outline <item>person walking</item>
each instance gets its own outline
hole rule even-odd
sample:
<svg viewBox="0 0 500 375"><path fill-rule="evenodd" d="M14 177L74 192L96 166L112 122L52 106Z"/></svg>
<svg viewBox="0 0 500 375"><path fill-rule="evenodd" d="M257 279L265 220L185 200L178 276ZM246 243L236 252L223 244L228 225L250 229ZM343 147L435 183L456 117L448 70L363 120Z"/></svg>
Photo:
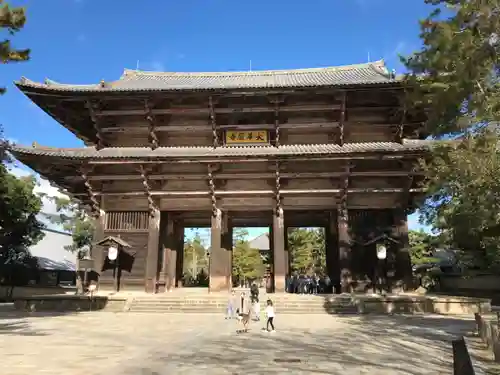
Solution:
<svg viewBox="0 0 500 375"><path fill-rule="evenodd" d="M236 291L232 290L231 295L228 300L225 319L234 319L234 318L236 314L236 303L235 292Z"/></svg>
<svg viewBox="0 0 500 375"><path fill-rule="evenodd" d="M275 332L274 321L275 316L275 312L272 300L268 298L267 303L267 305L265 311L267 318L266 328L268 332ZM270 329L271 326L271 331Z"/></svg>
<svg viewBox="0 0 500 375"><path fill-rule="evenodd" d="M256 297L253 303L254 315L254 320L259 321L260 321L260 302L258 297Z"/></svg>
<svg viewBox="0 0 500 375"><path fill-rule="evenodd" d="M250 289L251 301L253 303L255 303L256 300L258 300L259 294L259 289L256 283L254 282L253 282Z"/></svg>

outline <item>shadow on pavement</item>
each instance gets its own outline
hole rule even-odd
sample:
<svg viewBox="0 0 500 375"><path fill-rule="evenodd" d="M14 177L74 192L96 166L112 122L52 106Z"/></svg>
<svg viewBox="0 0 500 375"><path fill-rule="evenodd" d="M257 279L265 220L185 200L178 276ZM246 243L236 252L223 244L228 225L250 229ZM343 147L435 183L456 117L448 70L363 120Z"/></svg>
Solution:
<svg viewBox="0 0 500 375"><path fill-rule="evenodd" d="M200 371L218 368L234 373L281 373L285 372L319 374L358 374L362 372L392 374L435 374L452 372L452 363L451 340L474 328L474 323L463 319L426 317L384 316L380 317L335 317L341 321L338 330L334 329L311 331L294 328L279 330L279 318L277 322L278 332L272 334L257 331L256 327L246 335L228 334L217 340L201 340L195 347L186 347L167 354L159 351L150 354L146 366L132 369L130 373L153 373L166 374L175 370L189 368ZM332 319L332 317L316 317L320 319Z"/></svg>
<svg viewBox="0 0 500 375"><path fill-rule="evenodd" d="M76 313L68 312L35 312L31 313L22 311L15 310L13 303L0 303L0 336L4 335L31 336L48 336L50 333L36 331L32 329L28 319L33 318L43 318L52 316L73 315Z"/></svg>

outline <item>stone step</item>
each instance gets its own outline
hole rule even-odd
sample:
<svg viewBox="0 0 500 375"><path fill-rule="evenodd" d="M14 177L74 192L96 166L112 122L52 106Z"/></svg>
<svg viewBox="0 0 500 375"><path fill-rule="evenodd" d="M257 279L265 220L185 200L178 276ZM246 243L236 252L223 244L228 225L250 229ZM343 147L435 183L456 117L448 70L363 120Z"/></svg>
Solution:
<svg viewBox="0 0 500 375"><path fill-rule="evenodd" d="M131 303L129 311L133 312L156 313L197 313L224 314L227 307L228 299L228 295L202 295L190 296L159 295L148 297L136 297ZM291 295L281 295L277 296L268 296L272 298L278 314L357 314L359 310L353 300L350 296L313 296ZM264 309L266 297L261 295L261 305Z"/></svg>
<svg viewBox="0 0 500 375"><path fill-rule="evenodd" d="M165 303L151 302L138 302L134 301L131 305L152 306L162 306L181 307L185 306L190 307L221 307L226 308L228 304L224 303L171 303L163 302ZM337 308L346 307L351 307L356 305L348 305L326 304L274 304L275 308L318 308L333 307ZM265 309L265 305L261 305L261 309ZM237 304L236 308L239 307Z"/></svg>
<svg viewBox="0 0 500 375"><path fill-rule="evenodd" d="M205 313L225 313L227 305L226 303L215 303L212 301L209 303L204 303L197 301L197 303L179 303L179 301L172 302L143 301L134 301L131 305L129 311L136 312L149 312L182 313L186 312ZM351 314L358 313L358 307L352 304L348 305L344 304L340 305L331 303L323 304L293 303L295 304L288 304L276 305L277 313L282 314L319 313L318 314L330 313L334 314L343 313Z"/></svg>
<svg viewBox="0 0 500 375"><path fill-rule="evenodd" d="M140 313L163 313L167 314L169 313L173 314L184 313L207 314L217 314L224 315L226 311L218 309L192 309L188 308L176 309L163 309L143 308L139 308L135 307L130 309L129 312ZM315 310L307 310L297 309L295 310L289 310L279 311L278 314L283 315L291 315L312 314L319 315L323 314L338 315L350 315L359 314L358 310Z"/></svg>

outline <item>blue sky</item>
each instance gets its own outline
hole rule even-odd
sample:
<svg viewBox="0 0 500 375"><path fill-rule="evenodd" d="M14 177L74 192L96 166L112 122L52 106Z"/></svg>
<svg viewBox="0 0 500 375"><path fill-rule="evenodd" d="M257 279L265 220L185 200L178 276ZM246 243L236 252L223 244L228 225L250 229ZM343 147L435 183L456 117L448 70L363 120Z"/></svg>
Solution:
<svg viewBox="0 0 500 375"><path fill-rule="evenodd" d="M397 54L408 54L420 47L418 20L428 15L430 8L421 0L313 0L305 1L266 0L241 1L229 0L144 0L140 1L122 0L24 0L10 1L11 5L26 5L28 21L24 30L14 37L14 45L32 48L32 60L26 63L2 66L0 70L0 85L8 86L8 93L0 99L0 121L8 138L20 144L30 144L35 141L42 145L65 147L77 147L83 145L73 135L46 115L13 87L12 82L24 76L37 81L47 78L64 83L93 83L103 80L117 80L125 68L139 68L143 70L203 71L246 70L251 66L253 70L315 67L359 63L383 58L390 69L403 70ZM410 226L414 229L421 228L415 217L410 217ZM251 235L257 235L262 231L252 231Z"/></svg>

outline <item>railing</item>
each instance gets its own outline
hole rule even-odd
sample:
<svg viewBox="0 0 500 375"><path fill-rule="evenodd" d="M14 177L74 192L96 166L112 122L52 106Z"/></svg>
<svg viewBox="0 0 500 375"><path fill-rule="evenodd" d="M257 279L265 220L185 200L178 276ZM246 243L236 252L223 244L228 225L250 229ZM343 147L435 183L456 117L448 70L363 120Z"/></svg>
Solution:
<svg viewBox="0 0 500 375"><path fill-rule="evenodd" d="M107 212L106 216L105 225L105 230L119 232L119 231L136 232L148 231L149 225L149 213L146 211L114 211L110 212Z"/></svg>

